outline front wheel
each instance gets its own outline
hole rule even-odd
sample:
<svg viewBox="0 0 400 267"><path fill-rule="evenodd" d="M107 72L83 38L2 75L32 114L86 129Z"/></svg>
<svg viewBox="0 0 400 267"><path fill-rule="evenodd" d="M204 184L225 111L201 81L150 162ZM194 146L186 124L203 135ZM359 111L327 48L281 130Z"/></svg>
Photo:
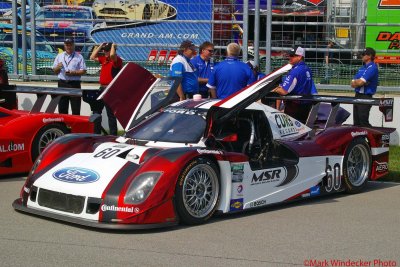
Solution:
<svg viewBox="0 0 400 267"><path fill-rule="evenodd" d="M51 124L52 125L47 125L40 129L36 136L35 137L32 144L31 151L32 162L34 162L39 155L44 149L45 147L57 138L64 135L68 133L68 129L64 126L63 125L59 125Z"/></svg>
<svg viewBox="0 0 400 267"><path fill-rule="evenodd" d="M343 173L346 191L349 193L359 193L365 187L368 180L371 174L372 158L370 149L367 143L364 139L359 138L352 141L349 146L346 150L345 154L344 161Z"/></svg>
<svg viewBox="0 0 400 267"><path fill-rule="evenodd" d="M216 209L219 202L220 194L220 184L218 174L218 168L214 162L205 158L196 158L188 163L180 175L176 185L176 191L175 193L176 199L175 203L177 212L181 221L185 224L191 225L204 223L206 221L212 216Z"/></svg>

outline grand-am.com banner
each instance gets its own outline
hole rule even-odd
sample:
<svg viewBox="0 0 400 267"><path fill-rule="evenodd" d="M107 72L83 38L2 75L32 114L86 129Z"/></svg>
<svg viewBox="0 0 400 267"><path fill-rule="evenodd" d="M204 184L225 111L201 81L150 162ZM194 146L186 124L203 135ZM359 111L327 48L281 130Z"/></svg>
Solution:
<svg viewBox="0 0 400 267"><path fill-rule="evenodd" d="M107 22L102 25L97 26L92 32L92 37L96 43L107 42L112 41L116 43L121 44L118 49L118 54L126 60L140 61L147 60L152 60L162 57L163 60L167 60L167 54L171 51L175 51L170 55L175 57L177 48L183 40L189 39L198 45L205 41L210 41L212 37L212 23L194 23L199 20L208 21L212 20L212 14L213 0L191 0L190 3L182 0L163 0L151 5L150 11L144 11L144 15L126 16L131 20L141 20L148 17L150 22L123 22L111 24ZM114 1L118 4L119 0L112 0L107 2L107 6L111 6ZM165 21L172 20L187 21L187 23L181 22L177 23ZM118 19L116 15L113 19ZM125 47L123 44L130 45ZM153 13L148 16L149 12ZM108 15L107 19L111 19Z"/></svg>

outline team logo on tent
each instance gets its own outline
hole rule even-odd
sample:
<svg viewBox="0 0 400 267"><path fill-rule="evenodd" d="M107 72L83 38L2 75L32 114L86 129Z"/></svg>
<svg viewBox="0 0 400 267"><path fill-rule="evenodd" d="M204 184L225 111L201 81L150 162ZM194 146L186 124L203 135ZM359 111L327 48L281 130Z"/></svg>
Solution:
<svg viewBox="0 0 400 267"><path fill-rule="evenodd" d="M400 0L380 0L378 4L378 8L381 9L400 9Z"/></svg>

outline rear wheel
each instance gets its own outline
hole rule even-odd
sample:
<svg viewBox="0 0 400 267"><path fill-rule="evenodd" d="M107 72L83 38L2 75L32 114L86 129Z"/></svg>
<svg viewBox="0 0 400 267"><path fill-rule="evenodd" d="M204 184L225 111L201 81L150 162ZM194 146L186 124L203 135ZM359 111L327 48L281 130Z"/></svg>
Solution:
<svg viewBox="0 0 400 267"><path fill-rule="evenodd" d="M371 174L372 158L370 149L367 143L364 139L359 138L352 141L346 151L344 159L343 173L346 191L350 193L357 193L361 191L365 186Z"/></svg>
<svg viewBox="0 0 400 267"><path fill-rule="evenodd" d="M211 217L215 211L219 202L220 194L220 184L218 174L218 170L216 164L210 160L205 158L197 158L188 163L180 175L176 187L176 198L175 203L177 212L182 223L189 224L191 225L204 223Z"/></svg>
<svg viewBox="0 0 400 267"><path fill-rule="evenodd" d="M68 131L68 130L65 126L52 124L53 125L47 125L40 129L33 141L31 149L32 162L34 162L39 155L44 149L45 147L57 138L64 135L69 132Z"/></svg>

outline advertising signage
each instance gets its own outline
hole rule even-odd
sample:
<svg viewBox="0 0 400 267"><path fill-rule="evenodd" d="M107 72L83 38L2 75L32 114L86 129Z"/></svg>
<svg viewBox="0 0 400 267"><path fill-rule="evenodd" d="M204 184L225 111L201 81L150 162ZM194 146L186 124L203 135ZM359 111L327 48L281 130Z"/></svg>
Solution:
<svg viewBox="0 0 400 267"><path fill-rule="evenodd" d="M213 0L192 0L189 4L180 0L170 0L154 1L146 11L148 4L137 4L144 7L135 9L136 13L124 7L118 7L120 0L104 0L104 6L93 6L99 18L106 18L108 21L99 25L92 31L92 37L96 43L99 43L112 41L119 44L118 54L126 60L142 61L147 60L159 60L159 64L166 60L171 60L176 55L176 51L182 41L186 39L192 40L196 45L200 45L203 41L210 41L212 37L212 23L208 22L212 19L212 14ZM105 12L105 6L112 7L112 12ZM122 10L117 13L114 11L118 8ZM117 22L122 20L128 20L125 22ZM132 20L142 20L138 22L136 22ZM208 21L206 23L196 21ZM96 1L98 4L102 1ZM104 10L104 14L100 13Z"/></svg>
<svg viewBox="0 0 400 267"><path fill-rule="evenodd" d="M398 26L372 26L368 25L366 28L366 47L371 47L377 50L384 50L387 52L377 52L376 62L381 63L387 63L400 64L400 30ZM400 1L396 0L368 0L367 19L367 24L382 24L399 23L400 21Z"/></svg>

